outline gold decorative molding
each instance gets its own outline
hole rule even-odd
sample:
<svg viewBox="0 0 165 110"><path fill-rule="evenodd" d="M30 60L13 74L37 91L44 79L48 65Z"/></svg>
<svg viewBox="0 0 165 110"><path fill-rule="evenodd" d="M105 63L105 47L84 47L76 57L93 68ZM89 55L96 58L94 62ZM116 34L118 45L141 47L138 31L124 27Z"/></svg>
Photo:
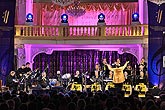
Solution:
<svg viewBox="0 0 165 110"><path fill-rule="evenodd" d="M19 25L15 25L16 31L15 38L30 40L89 40L87 39L94 40L103 40L120 39L118 40L125 39L140 39L147 38L148 36L148 25L115 25L97 26L37 26Z"/></svg>

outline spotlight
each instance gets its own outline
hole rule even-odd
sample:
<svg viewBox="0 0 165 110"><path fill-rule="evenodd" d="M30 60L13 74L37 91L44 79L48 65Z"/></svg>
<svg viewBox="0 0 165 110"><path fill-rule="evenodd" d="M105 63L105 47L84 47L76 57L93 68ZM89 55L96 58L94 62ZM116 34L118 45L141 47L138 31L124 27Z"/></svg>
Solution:
<svg viewBox="0 0 165 110"><path fill-rule="evenodd" d="M33 16L30 12L29 14L27 14L26 18L26 22L33 22Z"/></svg>
<svg viewBox="0 0 165 110"><path fill-rule="evenodd" d="M139 14L138 13L134 13L133 15L132 13L132 22L139 22Z"/></svg>
<svg viewBox="0 0 165 110"><path fill-rule="evenodd" d="M61 23L68 23L68 15L67 14L63 14L62 16L61 14Z"/></svg>
<svg viewBox="0 0 165 110"><path fill-rule="evenodd" d="M105 15L102 13L101 12L98 16L98 21L99 23L104 22L105 22Z"/></svg>

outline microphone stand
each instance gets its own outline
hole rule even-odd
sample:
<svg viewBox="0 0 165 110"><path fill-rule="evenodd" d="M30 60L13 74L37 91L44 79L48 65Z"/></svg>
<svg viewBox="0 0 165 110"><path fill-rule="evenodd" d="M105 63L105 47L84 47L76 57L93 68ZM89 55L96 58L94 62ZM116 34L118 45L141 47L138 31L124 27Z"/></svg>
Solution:
<svg viewBox="0 0 165 110"><path fill-rule="evenodd" d="M86 74L89 72L85 72L87 73L83 74L84 78L84 82L85 86L84 88L85 92L87 91L86 84ZM83 81L82 84L83 86ZM83 77L82 78L83 80Z"/></svg>
<svg viewBox="0 0 165 110"><path fill-rule="evenodd" d="M102 77L101 75L102 79L102 91L104 88L104 78L105 72L102 72Z"/></svg>
<svg viewBox="0 0 165 110"><path fill-rule="evenodd" d="M25 75L23 74L22 78L23 77L21 80L21 82L25 82L23 84L23 88L24 90L22 91L26 91L26 84L27 86L26 82L27 80Z"/></svg>
<svg viewBox="0 0 165 110"><path fill-rule="evenodd" d="M133 78L135 81L135 83L133 83L133 89L134 87L137 83L137 67L136 69L137 65L135 63L135 72ZM132 82L133 82L133 81L132 80Z"/></svg>

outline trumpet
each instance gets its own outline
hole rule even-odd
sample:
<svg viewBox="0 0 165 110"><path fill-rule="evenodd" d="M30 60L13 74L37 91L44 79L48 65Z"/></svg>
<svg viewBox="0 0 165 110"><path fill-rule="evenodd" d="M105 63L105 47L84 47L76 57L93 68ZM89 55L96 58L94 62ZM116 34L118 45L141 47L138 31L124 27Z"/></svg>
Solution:
<svg viewBox="0 0 165 110"><path fill-rule="evenodd" d="M45 81L46 81L46 77L42 77L42 80Z"/></svg>

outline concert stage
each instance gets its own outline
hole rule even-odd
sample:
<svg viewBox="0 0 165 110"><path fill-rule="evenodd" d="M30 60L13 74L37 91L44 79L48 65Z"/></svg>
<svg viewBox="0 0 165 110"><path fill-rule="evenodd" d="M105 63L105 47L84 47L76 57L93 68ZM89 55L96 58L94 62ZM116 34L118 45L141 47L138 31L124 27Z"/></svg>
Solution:
<svg viewBox="0 0 165 110"><path fill-rule="evenodd" d="M157 88L147 88L147 86L142 83L140 84L139 84L134 87L133 87L130 85L124 84L121 90L118 88L116 88L112 85L111 84L107 85L106 86L104 90L102 90L100 85L92 85L87 87L89 88L86 88L86 91L84 88L80 87L80 84L76 85L76 84L72 87L69 89L67 89L61 86L52 87L51 89L49 88L33 88L31 89L30 93L35 94L48 94L52 93L56 92L54 93L60 93L58 92L65 93L63 94L70 92L68 91L81 92L94 92L92 93L101 92L108 92L108 91L114 94L118 92L123 94L125 96L123 97L128 97L133 94L136 95L138 95L138 97L145 97L146 92L151 92L154 96L158 96L158 93L161 91Z"/></svg>

